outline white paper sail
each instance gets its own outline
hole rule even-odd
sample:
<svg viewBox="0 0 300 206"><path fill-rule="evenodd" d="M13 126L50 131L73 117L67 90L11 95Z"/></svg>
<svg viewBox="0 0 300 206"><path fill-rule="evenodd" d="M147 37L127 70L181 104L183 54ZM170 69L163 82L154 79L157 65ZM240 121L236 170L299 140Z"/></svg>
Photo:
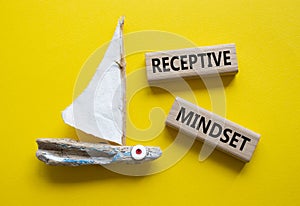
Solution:
<svg viewBox="0 0 300 206"><path fill-rule="evenodd" d="M126 82L125 77L125 68L123 40L123 29L124 19L120 18L113 37L101 63L99 65L92 79L87 87L80 96L78 96L74 102L62 112L62 115L64 122L86 133L121 145L125 144L125 111L126 107L125 102L125 86Z"/></svg>

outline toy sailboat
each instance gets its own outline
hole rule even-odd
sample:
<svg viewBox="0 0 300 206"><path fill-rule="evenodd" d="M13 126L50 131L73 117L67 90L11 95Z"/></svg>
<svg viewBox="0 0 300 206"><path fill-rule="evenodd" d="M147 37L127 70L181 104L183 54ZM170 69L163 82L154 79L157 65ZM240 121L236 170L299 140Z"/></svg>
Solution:
<svg viewBox="0 0 300 206"><path fill-rule="evenodd" d="M106 52L93 77L86 89L76 98L74 102L63 111L62 116L65 123L85 133L98 138L101 143L79 142L71 139L43 138L37 139L38 149L36 155L39 160L51 165L66 165L75 166L89 164L107 164L120 162L129 163L139 163L156 159L160 157L162 153L159 147L145 147L141 145L131 146L124 146L126 137L125 131L126 127L125 122L126 100L126 80L123 38L123 32L124 18L121 18L118 23L114 35ZM104 141L109 144L103 144ZM112 145L116 144L121 146Z"/></svg>

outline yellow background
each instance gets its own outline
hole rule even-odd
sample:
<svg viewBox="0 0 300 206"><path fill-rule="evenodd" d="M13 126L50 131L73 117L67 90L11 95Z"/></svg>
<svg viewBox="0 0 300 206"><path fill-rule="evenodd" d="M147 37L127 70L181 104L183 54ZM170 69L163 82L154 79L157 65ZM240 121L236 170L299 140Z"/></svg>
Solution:
<svg viewBox="0 0 300 206"><path fill-rule="evenodd" d="M44 0L10 1L0 0L0 30L1 140L1 193L0 205L7 205L300 205L300 199L300 160L299 89L300 18L298 1L160 1L134 1L86 0L48 1ZM238 60L240 72L229 82L225 85L226 99L226 117L261 134L261 140L250 163L246 165L216 150L205 162L198 162L198 156L202 143L196 141L186 156L174 166L164 172L150 176L140 177L122 176L98 166L86 166L74 168L47 166L35 158L36 145L34 140L39 137L66 137L77 138L74 129L64 124L59 113L72 101L75 84L83 64L96 49L110 40L118 18L121 14L126 16L125 33L147 30L158 30L172 32L183 36L200 46L236 42ZM173 101L173 96L146 88L135 95L129 108L130 112L137 111L132 115L132 121L140 128L146 128L150 125L148 114L152 107L159 106L167 113ZM208 92L202 87L193 87L198 103L207 109L211 107ZM127 73L144 65L144 55L137 55L127 58ZM172 142L176 132L165 129L154 142L165 147ZM134 140L129 140L127 144L135 144ZM154 95L159 92L159 99Z"/></svg>

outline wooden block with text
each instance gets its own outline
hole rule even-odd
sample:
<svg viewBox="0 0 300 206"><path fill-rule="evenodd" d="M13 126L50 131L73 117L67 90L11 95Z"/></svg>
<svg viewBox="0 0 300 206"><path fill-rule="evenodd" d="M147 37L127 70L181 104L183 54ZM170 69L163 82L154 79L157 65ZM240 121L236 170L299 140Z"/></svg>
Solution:
<svg viewBox="0 0 300 206"><path fill-rule="evenodd" d="M217 144L216 148L228 154L245 162L249 162L260 138L260 135L235 123L204 109L193 104L181 98L177 97L170 111L166 120L166 124L188 135L196 138L202 141L209 141L212 145Z"/></svg>
<svg viewBox="0 0 300 206"><path fill-rule="evenodd" d="M238 66L237 61L235 44L223 44L225 45L208 46L204 47L190 48L184 49L145 53L146 61L146 66L147 76L149 83L160 81L169 81L178 78L189 78L206 77L218 75L232 75L238 73Z"/></svg>

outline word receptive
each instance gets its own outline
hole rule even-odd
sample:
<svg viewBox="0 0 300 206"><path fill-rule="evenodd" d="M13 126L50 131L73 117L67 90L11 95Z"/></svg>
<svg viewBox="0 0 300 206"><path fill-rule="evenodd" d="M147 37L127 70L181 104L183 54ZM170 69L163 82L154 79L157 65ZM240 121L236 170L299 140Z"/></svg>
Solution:
<svg viewBox="0 0 300 206"><path fill-rule="evenodd" d="M156 81L166 81L171 80L177 78L187 78L206 77L218 75L232 75L238 73L238 66L237 61L235 44L225 44L221 45L202 47L184 49L145 53L146 59L146 64L147 76L149 83Z"/></svg>
<svg viewBox="0 0 300 206"><path fill-rule="evenodd" d="M173 105L171 110L168 115L166 122L167 125L179 130L184 133L190 136L195 137L203 141L207 140L211 143L217 145L216 148L241 160L245 162L249 162L260 138L260 135L235 123L195 105L181 98L177 97Z"/></svg>

